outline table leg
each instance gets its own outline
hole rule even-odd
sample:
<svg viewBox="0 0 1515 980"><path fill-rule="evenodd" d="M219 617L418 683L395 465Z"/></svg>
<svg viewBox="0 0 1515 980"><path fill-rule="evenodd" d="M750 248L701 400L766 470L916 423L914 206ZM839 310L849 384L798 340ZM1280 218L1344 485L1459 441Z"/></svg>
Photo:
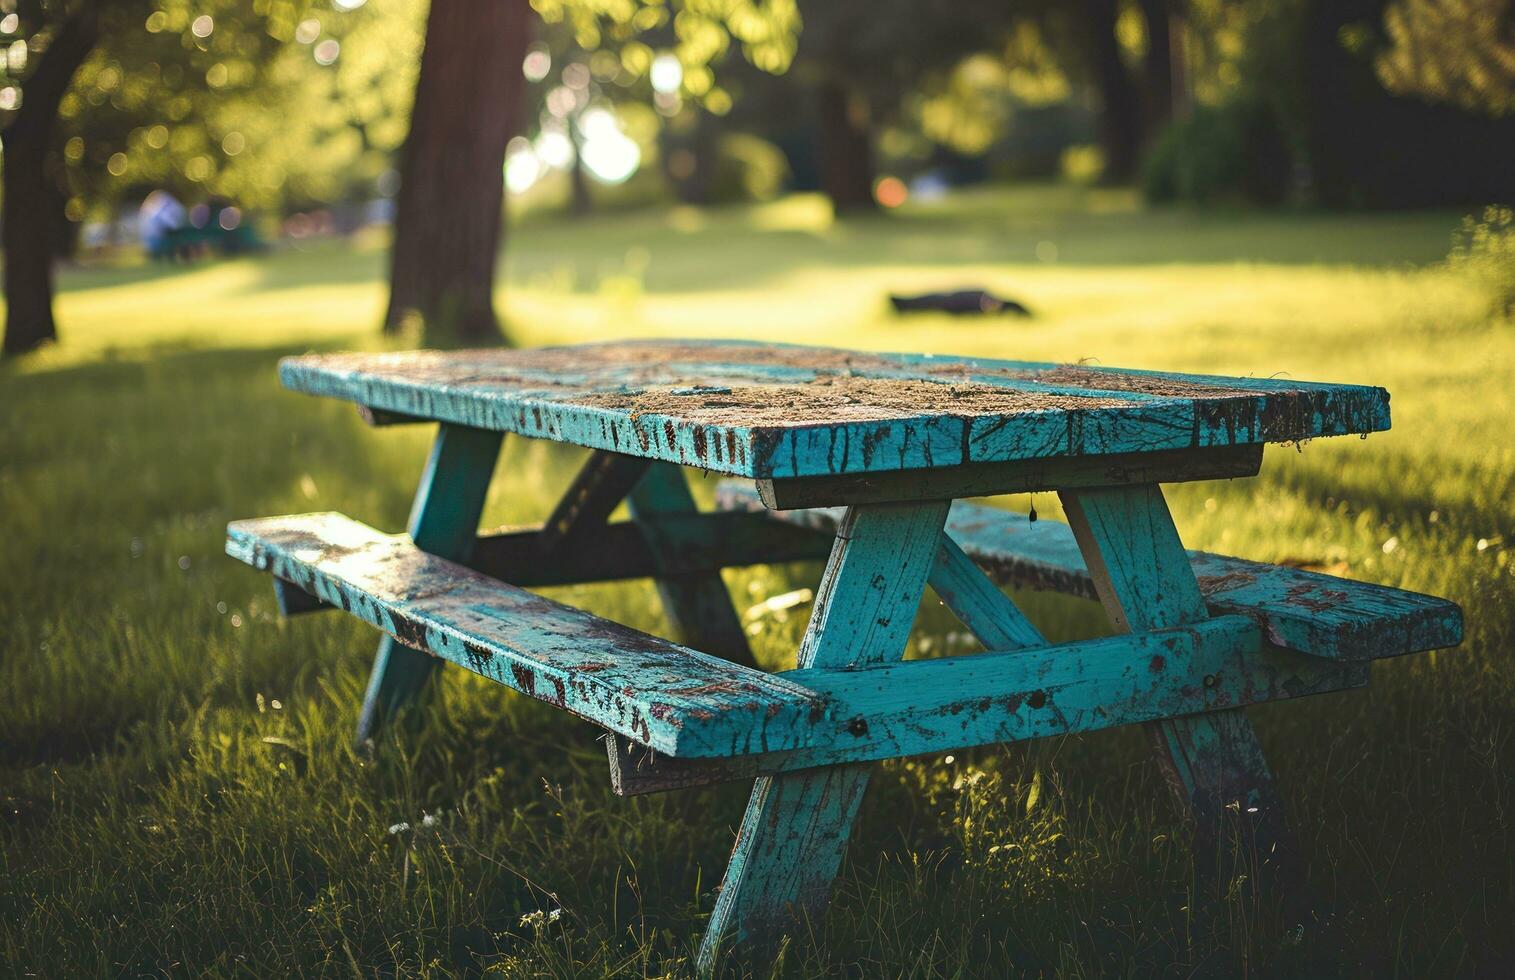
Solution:
<svg viewBox="0 0 1515 980"><path fill-rule="evenodd" d="M465 560L477 536L478 524L503 437L501 433L442 423L417 490L407 528L417 547L449 560ZM357 730L359 746L374 738L388 719L420 694L437 662L435 657L397 643L386 635L379 644Z"/></svg>
<svg viewBox="0 0 1515 980"><path fill-rule="evenodd" d="M854 764L757 779L717 901L698 955L700 972L712 972L724 943L740 943L750 955L769 953L797 920L824 908L871 771L870 764ZM898 659L903 653L938 546L949 502L850 507L840 527L799 656L800 667L837 667Z"/></svg>
<svg viewBox="0 0 1515 980"><path fill-rule="evenodd" d="M1278 872L1292 864L1292 840L1255 732L1241 708L1158 721L1147 726L1171 786L1196 820L1196 858L1202 872L1214 873L1221 851L1223 826L1231 825L1238 832L1232 841L1246 865ZM1117 628L1129 632L1174 626L1208 617L1205 603L1158 485L1062 492L1062 502L1102 602Z"/></svg>
<svg viewBox="0 0 1515 980"><path fill-rule="evenodd" d="M749 666L754 662L747 639L719 571L658 576L655 582L665 610L680 640L695 649ZM642 520L664 515L694 513L697 509L681 468L673 463L653 463L626 499L633 519ZM669 548L677 546L677 542L648 540L661 561Z"/></svg>

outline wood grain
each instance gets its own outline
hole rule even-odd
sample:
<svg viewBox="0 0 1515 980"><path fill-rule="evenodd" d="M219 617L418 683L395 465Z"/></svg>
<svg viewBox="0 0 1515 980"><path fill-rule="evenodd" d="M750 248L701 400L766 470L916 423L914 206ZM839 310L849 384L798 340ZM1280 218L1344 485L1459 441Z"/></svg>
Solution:
<svg viewBox="0 0 1515 980"><path fill-rule="evenodd" d="M557 349L310 355L281 361L280 378L292 390L354 401L376 413L434 419L674 462L733 475L772 479L949 467L983 463L1259 444L1385 430L1390 422L1387 392L1380 388L1249 378L1223 378L980 359L931 357L726 341L630 341ZM863 398L837 397L836 388L858 379ZM895 383L909 390L909 397L889 396Z"/></svg>
<svg viewBox="0 0 1515 980"><path fill-rule="evenodd" d="M1462 641L1463 617L1459 605L1437 597L1310 571L1190 550L1186 557L1208 609L1216 615L1243 614L1255 619L1272 645L1334 660L1360 662L1455 646ZM945 533L999 582L1095 599L1094 582L1072 531L1065 523L1043 518L1032 524L1023 514L960 501L953 503ZM750 485L725 480L717 490L719 507L769 514L773 519L825 533L834 528L842 512L839 508L768 512Z"/></svg>

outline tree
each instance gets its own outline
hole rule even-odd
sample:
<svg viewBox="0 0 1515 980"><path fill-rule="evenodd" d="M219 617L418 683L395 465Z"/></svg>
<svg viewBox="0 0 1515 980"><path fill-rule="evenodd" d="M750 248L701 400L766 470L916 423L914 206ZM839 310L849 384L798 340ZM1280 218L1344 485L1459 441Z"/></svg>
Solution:
<svg viewBox="0 0 1515 980"><path fill-rule="evenodd" d="M1100 104L1098 128L1105 159L1104 180L1120 183L1129 181L1135 175L1144 135L1142 99L1136 81L1125 63L1116 30L1120 9L1118 0L1081 0L1070 9L1072 29L1083 64L1098 94Z"/></svg>
<svg viewBox="0 0 1515 980"><path fill-rule="evenodd" d="M822 185L838 212L873 208L874 144L877 128L896 117L906 96L934 74L944 72L969 54L995 47L1002 40L1007 5L983 0L809 0L800 4L802 23L794 73L811 94L819 129Z"/></svg>
<svg viewBox="0 0 1515 980"><path fill-rule="evenodd" d="M249 125L267 116L267 68L294 37L308 0L267 4L251 0L22 0L14 12L0 17L0 31L21 36L8 44L0 71L0 136L4 144L4 237L7 307L4 353L22 353L57 337L52 303L54 260L69 249L75 228L88 210L109 218L126 192L147 187L167 187L182 195L211 192L250 197L269 183L266 172L252 179L263 146Z"/></svg>
<svg viewBox="0 0 1515 980"><path fill-rule="evenodd" d="M1385 14L1385 27L1391 43L1376 59L1377 74L1389 90L1496 116L1515 113L1515 0L1399 0Z"/></svg>
<svg viewBox="0 0 1515 980"><path fill-rule="evenodd" d="M102 0L86 0L70 5L34 0L6 18L17 17L16 25L29 39L15 41L9 47L20 54L6 58L11 72L31 66L22 87L12 80L0 90L0 109L12 109L0 135L3 146L3 241L7 311L2 354L9 356L26 352L57 338L52 306L56 217L63 212L57 185L50 179L48 154L56 128L58 110L75 74L101 37Z"/></svg>
<svg viewBox="0 0 1515 980"><path fill-rule="evenodd" d="M548 23L568 23L580 50L597 51L607 36L621 45L628 85L652 69L652 49L631 39L672 24L673 51L682 67L680 91L694 98L728 97L714 88L710 64L723 55L734 37L752 62L782 70L792 52L794 20L792 0L682 0L673 16L660 0L530 0L442 0L431 0L409 136L402 151L391 266L391 296L384 327L391 332L418 320L430 342L496 343L502 337L493 304L494 276L503 224L503 168L506 148L522 117L523 63L533 27L532 6Z"/></svg>
<svg viewBox="0 0 1515 980"><path fill-rule="evenodd" d="M402 149L391 267L391 293L385 328L394 330L418 316L431 341L491 342L500 339L493 298L497 249L503 229L503 160L521 108L522 62L530 39L531 9L527 0L431 0L409 134Z"/></svg>

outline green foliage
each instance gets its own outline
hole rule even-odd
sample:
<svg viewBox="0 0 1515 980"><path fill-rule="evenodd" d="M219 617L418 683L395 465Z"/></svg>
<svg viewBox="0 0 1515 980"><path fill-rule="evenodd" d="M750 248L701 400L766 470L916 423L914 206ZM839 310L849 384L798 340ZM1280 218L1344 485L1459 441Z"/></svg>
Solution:
<svg viewBox="0 0 1515 980"><path fill-rule="evenodd" d="M716 83L715 69L736 41L744 58L763 71L777 74L787 70L792 60L800 26L795 0L531 0L532 5L550 30L560 24L582 52L608 51L620 59L620 70L603 73L625 88L646 80L660 49L677 56L682 70L678 94L717 115L724 115L732 106L731 93Z"/></svg>
<svg viewBox="0 0 1515 980"><path fill-rule="evenodd" d="M1456 107L1398 95L1386 89L1374 64L1389 46L1384 27L1389 0L1280 0L1270 5L1249 36L1249 54L1241 65L1249 93L1272 104L1295 150L1312 200L1333 207L1467 206L1507 199L1511 185L1509 160L1515 157L1515 115L1496 118L1469 113Z"/></svg>
<svg viewBox="0 0 1515 980"><path fill-rule="evenodd" d="M1477 218L1467 217L1456 235L1449 262L1453 269L1473 280L1488 294L1493 313L1507 317L1515 313L1515 211L1508 207L1490 206Z"/></svg>
<svg viewBox="0 0 1515 980"><path fill-rule="evenodd" d="M316 9L305 0L257 3L252 0L218 0L212 4L157 0L140 22L130 20L108 34L78 75L60 110L71 217L77 219L91 206L100 217L119 201L153 187L167 187L188 200L219 193L248 206L275 209L294 203L373 195L373 184L404 136L421 40L423 5L419 0L366 4L354 10Z"/></svg>
<svg viewBox="0 0 1515 980"><path fill-rule="evenodd" d="M1292 156L1284 134L1269 105L1257 99L1239 99L1220 107L1197 107L1189 117L1171 123L1147 154L1142 177L1144 194L1150 202L1183 201L1202 203L1230 199L1260 204L1277 204L1287 196L1292 172Z"/></svg>
<svg viewBox="0 0 1515 980"><path fill-rule="evenodd" d="M1375 65L1380 78L1390 90L1497 116L1515 112L1515 0L1398 0L1387 11L1384 24L1391 44L1378 55Z"/></svg>
<svg viewBox="0 0 1515 980"><path fill-rule="evenodd" d="M789 177L788 163L782 152L771 143L751 135L734 133L723 136L719 141L716 166L708 192L711 203L726 202L766 201L779 197Z"/></svg>
<svg viewBox="0 0 1515 980"><path fill-rule="evenodd" d="M522 224L509 268L508 308L524 342L564 342L662 330L1059 361L1094 355L1103 364L1381 383L1394 393L1392 432L1270 451L1259 478L1169 488L1187 545L1267 560L1318 563L1343 575L1450 596L1468 611L1463 648L1377 664L1369 690L1285 703L1254 714L1306 856L1307 892L1321 899L1303 922L1192 885L1189 839L1136 730L892 763L876 775L832 912L792 943L779 976L1497 975L1515 956L1514 836L1515 564L1512 344L1487 316L1482 290L1439 264L1455 214L1137 213L1120 193L1039 187L959 197L856 224L831 224L808 198L735 209ZM678 976L708 912L749 787L623 800L610 795L598 733L565 715L450 669L422 718L367 763L349 748L375 635L344 615L278 619L266 579L221 554L228 519L339 508L385 529L402 528L429 439L425 427L367 430L346 405L281 393L274 368L280 354L367 344L383 297L381 253L314 250L184 269L72 267L62 271L65 341L0 379L0 845L0 960L15 974L445 975L489 969L509 976ZM968 276L1025 298L1040 316L1022 326L898 322L879 311L884 290ZM539 521L579 457L509 439L486 524ZM643 628L666 629L650 585L628 583L558 591L558 597ZM1102 621L1096 604L1040 593L1015 596L1054 638L1086 636ZM739 608L816 581L817 566L730 572ZM931 599L921 611L912 655L968 653L959 626ZM763 664L787 667L805 618L798 609L754 638ZM629 266L637 249L642 299L596 292L596 281ZM1059 245L1055 264L1035 260L1041 241Z"/></svg>

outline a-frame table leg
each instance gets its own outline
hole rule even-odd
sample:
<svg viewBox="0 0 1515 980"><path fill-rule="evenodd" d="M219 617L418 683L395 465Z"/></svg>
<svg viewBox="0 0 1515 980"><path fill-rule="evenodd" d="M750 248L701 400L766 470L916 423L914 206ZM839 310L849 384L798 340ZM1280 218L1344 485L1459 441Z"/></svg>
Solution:
<svg viewBox="0 0 1515 980"><path fill-rule="evenodd" d="M755 665L748 642L719 571L695 573L670 573L656 577L655 582L665 610L680 640L695 649L749 666ZM658 516L696 513L697 509L682 469L675 464L659 462L649 467L626 499L633 520L644 521L652 528ZM661 560L679 543L649 535L648 545Z"/></svg>
<svg viewBox="0 0 1515 980"><path fill-rule="evenodd" d="M479 521L503 437L501 433L443 423L439 428L413 504L407 528L416 545L424 551L450 560L465 561L477 537ZM358 725L357 741L360 746L376 736L387 719L421 693L438 659L400 644L386 635L379 644Z"/></svg>
<svg viewBox="0 0 1515 980"><path fill-rule="evenodd" d="M871 771L870 764L854 764L757 779L741 826L727 872L698 955L699 971L711 973L724 945L738 945L754 957L772 952L779 939L802 917L824 908ZM912 504L880 504L850 508L842 522L799 655L800 667L837 667L898 659L903 652L937 550L949 503L944 501Z"/></svg>
<svg viewBox="0 0 1515 980"><path fill-rule="evenodd" d="M1201 870L1213 873L1221 849L1223 828L1232 828L1244 862L1279 878L1293 873L1292 839L1256 735L1243 710L1232 709L1150 723L1148 731L1172 788L1195 818L1197 835L1195 853ZM1100 598L1116 627L1123 631L1142 631L1206 619L1206 605L1158 485L1149 485L1062 492L1061 499Z"/></svg>

